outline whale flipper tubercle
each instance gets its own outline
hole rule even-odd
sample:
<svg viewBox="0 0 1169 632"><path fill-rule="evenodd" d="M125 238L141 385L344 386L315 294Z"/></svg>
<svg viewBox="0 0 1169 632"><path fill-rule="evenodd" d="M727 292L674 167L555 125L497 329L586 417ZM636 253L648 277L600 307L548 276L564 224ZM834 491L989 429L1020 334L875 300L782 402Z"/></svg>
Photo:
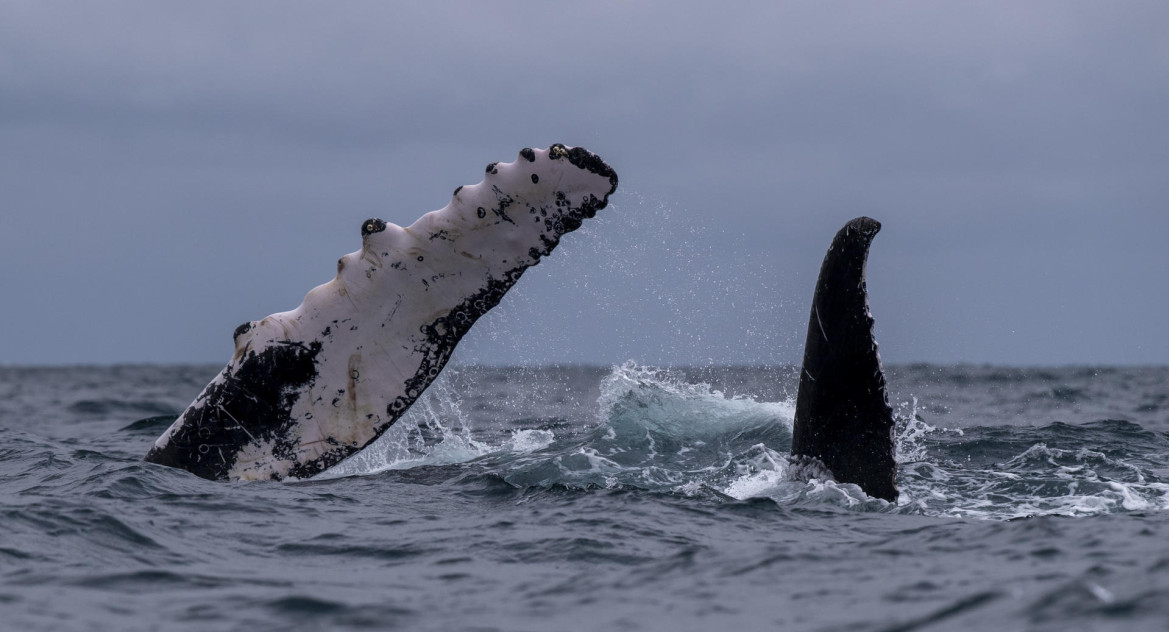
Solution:
<svg viewBox="0 0 1169 632"><path fill-rule="evenodd" d="M857 484L868 495L890 501L897 500L894 421L886 390L886 383L873 331L874 322L869 307L865 276L869 246L882 225L875 220L862 216L850 221L837 233L824 259L813 298L795 411L792 445L793 463L810 457L816 459L830 471L837 482Z"/></svg>
<svg viewBox="0 0 1169 632"><path fill-rule="evenodd" d="M554 145L546 150L523 149L514 163L489 163L482 183L458 188L446 208L426 214L406 229L374 218L361 224L362 249L339 259L335 279L311 290L297 309L241 325L236 331L233 358L146 454L146 461L181 468L211 480L309 478L364 448L397 421L445 366L458 342L480 316L495 306L528 267L550 253L562 237L605 206L617 185L617 175L602 159L584 149Z"/></svg>

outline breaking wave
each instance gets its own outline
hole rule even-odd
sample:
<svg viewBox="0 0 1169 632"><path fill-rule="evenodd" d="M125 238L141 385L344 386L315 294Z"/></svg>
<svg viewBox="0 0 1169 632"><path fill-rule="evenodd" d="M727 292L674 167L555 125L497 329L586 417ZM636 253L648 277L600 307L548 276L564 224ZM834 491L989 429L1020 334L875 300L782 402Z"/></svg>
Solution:
<svg viewBox="0 0 1169 632"><path fill-rule="evenodd" d="M612 368L601 381L593 418L535 428L476 427L475 415L467 415L452 380L439 379L400 422L366 450L327 473L329 478L429 466L457 466L500 478L515 487L628 488L729 500L768 498L785 505L827 505L854 510L997 519L1042 515L1079 515L1169 509L1165 438L1130 422L1110 420L1077 426L1059 423L1036 428L1003 427L939 428L924 421L916 398L896 406L900 499L894 504L866 496L856 485L836 483L825 473L795 471L788 462L795 401L770 402L726 394L707 383L687 381L680 372L628 363ZM1100 450L1121 435L1124 449Z"/></svg>

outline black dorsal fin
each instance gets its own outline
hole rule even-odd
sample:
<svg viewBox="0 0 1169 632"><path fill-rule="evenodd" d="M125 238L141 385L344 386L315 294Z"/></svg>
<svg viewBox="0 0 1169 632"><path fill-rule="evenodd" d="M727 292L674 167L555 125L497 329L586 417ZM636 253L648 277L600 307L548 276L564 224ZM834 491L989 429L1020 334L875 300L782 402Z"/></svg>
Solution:
<svg viewBox="0 0 1169 632"><path fill-rule="evenodd" d="M894 422L886 390L886 384L873 331L874 322L869 309L865 273L869 247L881 224L867 216L849 221L836 235L824 259L813 298L796 407L792 446L792 457L814 457L829 469L838 482L858 484L869 496L895 501L898 496L893 434Z"/></svg>

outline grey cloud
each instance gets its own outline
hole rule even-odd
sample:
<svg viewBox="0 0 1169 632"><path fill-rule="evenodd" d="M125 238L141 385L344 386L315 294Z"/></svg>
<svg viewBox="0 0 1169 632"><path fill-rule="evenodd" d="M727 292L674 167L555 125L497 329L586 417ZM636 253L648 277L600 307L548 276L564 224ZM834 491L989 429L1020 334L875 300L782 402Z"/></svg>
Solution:
<svg viewBox="0 0 1169 632"><path fill-rule="evenodd" d="M239 3L158 4L150 3L5 3L0 21L0 187L5 199L0 234L0 289L22 307L0 317L0 362L222 361L236 323L294 306L312 285L326 281L337 257L356 248L359 221L374 215L402 224L445 204L453 187L478 181L485 162L512 158L523 145L581 144L601 153L623 177L614 206L531 274L461 353L470 361L780 362L797 360L811 284L828 241L843 220L867 212L886 223L869 264L874 307L886 359L1028 363L1166 362L1169 348L1157 315L1169 311L1165 282L1169 158L1169 40L1162 30L1169 12L1161 3L995 3L936 5L591 3L577 6L457 3L435 5Z"/></svg>

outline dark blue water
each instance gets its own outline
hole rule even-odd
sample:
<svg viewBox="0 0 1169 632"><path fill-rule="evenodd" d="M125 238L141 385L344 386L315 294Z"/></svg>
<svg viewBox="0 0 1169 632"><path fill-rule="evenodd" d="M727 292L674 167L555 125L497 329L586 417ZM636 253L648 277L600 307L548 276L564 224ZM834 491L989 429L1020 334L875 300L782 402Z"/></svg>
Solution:
<svg viewBox="0 0 1169 632"><path fill-rule="evenodd" d="M762 629L837 630L1164 630L1169 620L1169 368L892 367L887 373L896 410L902 498L894 505L867 497L854 486L789 480L786 469L796 372L789 368L716 368L664 371L630 365L612 368L497 369L466 366L447 371L412 411L375 445L322 480L286 483L215 483L140 461L147 448L220 367L0 368L0 616L4 630L408 629L413 630L653 630Z"/></svg>

